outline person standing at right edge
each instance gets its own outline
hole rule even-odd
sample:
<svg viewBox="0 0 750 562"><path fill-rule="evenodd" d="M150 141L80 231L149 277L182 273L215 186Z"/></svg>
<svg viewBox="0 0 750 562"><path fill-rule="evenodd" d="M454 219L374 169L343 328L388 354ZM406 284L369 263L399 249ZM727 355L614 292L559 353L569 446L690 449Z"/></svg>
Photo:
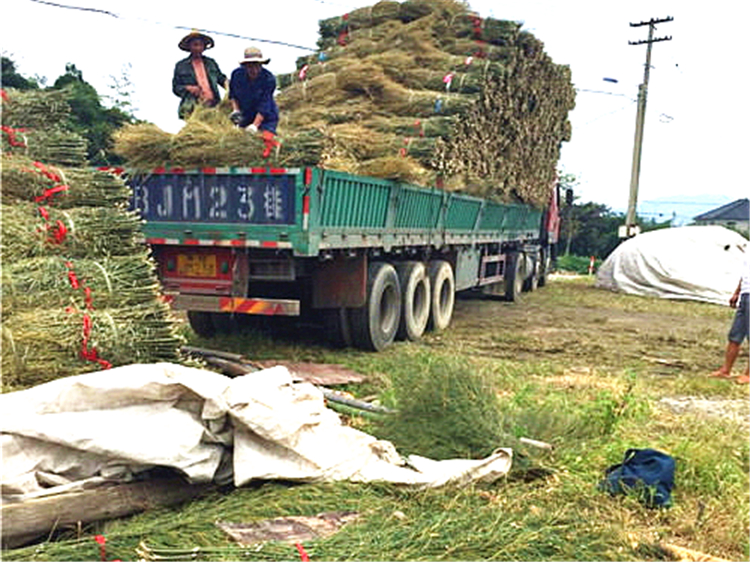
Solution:
<svg viewBox="0 0 750 562"><path fill-rule="evenodd" d="M750 337L750 262L746 249L741 279L729 302L730 306L736 309L734 319L728 335L728 342L725 354L724 364L710 375L711 377L724 378L731 378L732 369L741 349L742 342ZM750 384L750 363L742 375L737 378L735 382L742 384Z"/></svg>

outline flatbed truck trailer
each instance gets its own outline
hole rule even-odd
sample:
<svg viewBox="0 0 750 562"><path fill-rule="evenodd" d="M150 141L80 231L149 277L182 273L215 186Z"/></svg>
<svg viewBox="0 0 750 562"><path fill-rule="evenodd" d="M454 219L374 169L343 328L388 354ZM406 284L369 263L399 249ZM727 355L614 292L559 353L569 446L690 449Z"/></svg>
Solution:
<svg viewBox="0 0 750 562"><path fill-rule="evenodd" d="M164 293L175 309L186 310L192 328L203 337L231 329L233 319L275 315L311 317L324 323L336 343L379 351L398 339L416 340L427 330L443 330L450 324L457 292L476 291L516 300L521 292L544 285L558 238L557 194L551 186L551 205L544 210L521 204L503 204L468 195L313 167L291 168L245 168L161 169L129 174L128 181L133 190L133 204L144 220L144 233L154 256Z"/></svg>

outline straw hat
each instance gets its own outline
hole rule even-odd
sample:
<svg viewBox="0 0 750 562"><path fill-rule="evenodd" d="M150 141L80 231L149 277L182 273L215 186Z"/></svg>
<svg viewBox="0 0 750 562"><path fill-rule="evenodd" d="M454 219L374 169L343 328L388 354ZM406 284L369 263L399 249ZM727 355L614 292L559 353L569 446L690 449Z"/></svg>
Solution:
<svg viewBox="0 0 750 562"><path fill-rule="evenodd" d="M244 58L238 62L241 64L248 63L257 63L266 64L270 62L270 58L264 58L262 54L261 50L256 47L247 47L244 52Z"/></svg>
<svg viewBox="0 0 750 562"><path fill-rule="evenodd" d="M214 42L212 38L200 32L196 29L194 29L180 41L178 45L179 48L184 51L190 51L190 42L194 39L198 38L203 40L205 45L205 49L209 49L214 46Z"/></svg>

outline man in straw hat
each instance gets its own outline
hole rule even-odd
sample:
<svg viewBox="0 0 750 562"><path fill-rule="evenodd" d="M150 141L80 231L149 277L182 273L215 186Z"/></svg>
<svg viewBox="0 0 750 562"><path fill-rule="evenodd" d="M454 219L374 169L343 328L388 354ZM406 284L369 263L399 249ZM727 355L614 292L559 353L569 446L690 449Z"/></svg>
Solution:
<svg viewBox="0 0 750 562"><path fill-rule="evenodd" d="M221 71L215 60L203 55L204 51L213 47L214 43L212 38L194 29L180 41L178 45L180 49L191 53L188 57L178 62L175 66L172 85L174 94L181 98L178 114L181 119L186 119L199 103L211 107L219 103L220 99L218 88L219 84L227 90L227 78Z"/></svg>
<svg viewBox="0 0 750 562"><path fill-rule="evenodd" d="M229 97L234 111L230 117L235 124L252 132L263 131L275 134L279 118L278 108L273 96L276 86L276 80L273 74L262 66L268 63L270 59L264 58L261 51L255 47L245 49L243 59L239 61L240 66L232 72L229 88Z"/></svg>

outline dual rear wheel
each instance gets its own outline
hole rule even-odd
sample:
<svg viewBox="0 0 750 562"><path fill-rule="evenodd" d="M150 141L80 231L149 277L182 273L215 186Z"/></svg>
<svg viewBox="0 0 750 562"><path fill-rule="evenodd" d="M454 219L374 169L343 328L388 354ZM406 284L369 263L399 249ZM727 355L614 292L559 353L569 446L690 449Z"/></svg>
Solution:
<svg viewBox="0 0 750 562"><path fill-rule="evenodd" d="M451 321L455 299L455 278L450 263L443 260L435 260L426 265L422 262L414 261L401 262L395 265L385 262L369 263L366 302L363 307L350 309L336 309L327 311L327 323L333 339L337 344L345 346L352 345L366 350L381 351L390 345L395 339L418 340L426 330L441 330L446 328Z"/></svg>

